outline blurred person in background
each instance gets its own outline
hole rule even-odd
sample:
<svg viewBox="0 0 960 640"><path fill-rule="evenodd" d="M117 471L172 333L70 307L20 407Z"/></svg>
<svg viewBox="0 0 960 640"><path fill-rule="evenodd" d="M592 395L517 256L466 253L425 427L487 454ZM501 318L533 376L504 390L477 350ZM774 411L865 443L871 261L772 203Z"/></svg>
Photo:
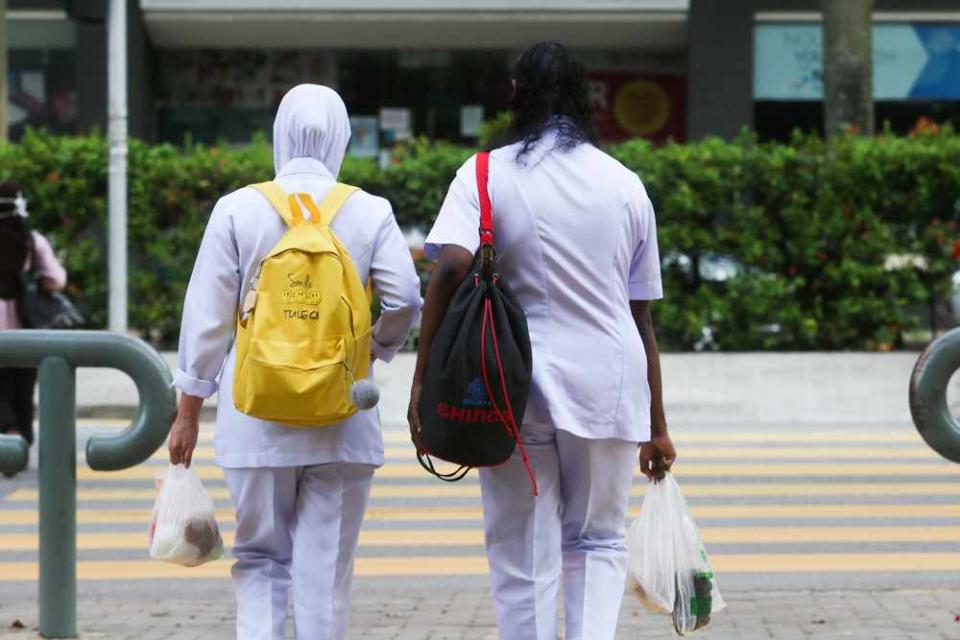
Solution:
<svg viewBox="0 0 960 640"><path fill-rule="evenodd" d="M27 201L19 184L13 180L0 183L0 330L10 330L23 328L18 300L23 296L25 274L34 273L40 284L47 292L61 291L66 286L67 273L56 257L49 241L43 235L30 229L28 222ZM0 433L20 435L32 445L34 438L33 428L34 410L33 398L37 371L31 368L1 368L0 373Z"/></svg>

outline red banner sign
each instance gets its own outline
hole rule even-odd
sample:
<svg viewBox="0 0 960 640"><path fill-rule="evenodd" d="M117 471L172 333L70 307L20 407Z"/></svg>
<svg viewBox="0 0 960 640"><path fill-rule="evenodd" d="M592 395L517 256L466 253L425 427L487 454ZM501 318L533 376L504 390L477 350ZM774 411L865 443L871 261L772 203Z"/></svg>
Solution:
<svg viewBox="0 0 960 640"><path fill-rule="evenodd" d="M594 125L601 142L615 142L638 137L649 139L655 143L661 143L671 138L679 142L685 141L685 80L684 76L642 74L619 72L591 72L589 76L590 90L590 102Z"/></svg>

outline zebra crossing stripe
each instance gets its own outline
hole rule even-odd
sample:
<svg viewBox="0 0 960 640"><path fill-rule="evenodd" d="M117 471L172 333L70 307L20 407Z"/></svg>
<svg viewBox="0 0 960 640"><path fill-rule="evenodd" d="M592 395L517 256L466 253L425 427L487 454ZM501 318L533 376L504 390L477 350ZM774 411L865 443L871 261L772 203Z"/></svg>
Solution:
<svg viewBox="0 0 960 640"><path fill-rule="evenodd" d="M888 483L737 483L710 485L702 484L685 484L683 490L686 497L793 497L918 496L960 496L960 483L912 482ZM425 478L426 484L374 484L370 497L376 499L401 498L480 498L480 489L476 482L467 482L451 485L438 483ZM155 488L98 487L79 489L77 495L78 502L104 502L131 503L152 501L156 494ZM17 489L5 498L7 503L36 503L39 497L37 489ZM230 495L225 487L214 486L206 488L214 500L230 501ZM638 482L631 488L631 495L638 497L646 492L646 484Z"/></svg>
<svg viewBox="0 0 960 640"><path fill-rule="evenodd" d="M695 505L691 507L695 517L705 519L773 518L786 520L880 518L906 520L917 518L960 518L960 504L886 504L882 505L840 504L802 505ZM422 507L371 506L366 513L365 520L414 521L479 521L483 518L480 506ZM151 509L81 509L77 513L79 525L126 524L148 524ZM0 510L0 526L23 525L36 525L39 516L35 509L17 509L13 510ZM225 508L217 510L217 518L223 521L233 521L233 510ZM639 508L632 508L629 512L631 518L639 514Z"/></svg>
<svg viewBox="0 0 960 640"><path fill-rule="evenodd" d="M862 573L927 571L932 572L951 572L960 570L960 554L952 553L854 553L712 554L711 559L714 569L721 574L765 574L815 572L819 573L854 572ZM470 575L483 575L487 573L487 561L483 555L460 556L357 557L354 572L360 577ZM191 569L143 559L139 561L81 561L76 564L79 580L210 579L225 579L229 577L230 561L222 560ZM23 582L36 580L40 569L35 562L0 562L0 582Z"/></svg>
<svg viewBox="0 0 960 640"><path fill-rule="evenodd" d="M707 544L762 544L766 546L784 544L869 543L890 542L913 543L954 543L960 540L960 526L822 527L773 527L702 527L699 531ZM441 529L411 529L365 530L360 534L360 548L388 548L482 546L484 542L480 528L468 529ZM145 532L81 532L77 538L77 550L146 550L147 545ZM39 539L36 533L0 533L0 549L9 552L37 552ZM234 535L232 531L222 531L225 545L232 546Z"/></svg>

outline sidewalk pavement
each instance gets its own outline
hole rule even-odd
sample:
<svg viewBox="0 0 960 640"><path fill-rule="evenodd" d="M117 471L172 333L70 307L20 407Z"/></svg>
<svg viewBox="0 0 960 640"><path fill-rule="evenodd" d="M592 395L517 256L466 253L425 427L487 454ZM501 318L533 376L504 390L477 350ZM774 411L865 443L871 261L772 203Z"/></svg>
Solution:
<svg viewBox="0 0 960 640"><path fill-rule="evenodd" d="M710 628L698 634L706 640L734 640L828 638L863 640L955 640L960 637L960 590L835 592L831 591L729 593L727 609L716 614ZM349 638L376 640L496 640L496 635L486 583L473 588L446 589L440 581L432 593L421 589L412 592L400 581L357 579ZM79 605L79 622L83 639L138 640L226 640L234 637L234 611L229 585L211 585L205 595L187 600L180 596L145 592L142 598L115 599L94 585L83 584ZM32 593L15 594L5 587L0 605L0 640L21 640L36 637L36 608ZM676 638L668 617L647 613L630 594L626 595L617 640ZM26 626L21 631L10 628L17 619Z"/></svg>

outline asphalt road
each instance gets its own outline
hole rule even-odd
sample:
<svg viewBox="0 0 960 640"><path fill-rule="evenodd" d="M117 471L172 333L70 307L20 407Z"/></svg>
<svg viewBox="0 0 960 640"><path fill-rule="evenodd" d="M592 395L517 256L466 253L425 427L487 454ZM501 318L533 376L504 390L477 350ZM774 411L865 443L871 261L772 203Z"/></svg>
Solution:
<svg viewBox="0 0 960 640"><path fill-rule="evenodd" d="M680 458L674 471L692 507L725 590L902 588L957 586L960 552L960 467L941 460L926 447L909 425L818 427L755 424L747 426L674 425ZM414 459L404 425L394 422L385 427L387 464L378 472L362 536L357 572L362 577L453 576L473 585L485 576L478 483L474 474L455 486L441 483L424 474ZM154 477L165 469L162 451L146 465L114 473L95 473L81 463L78 467L79 572L81 579L118 581L152 579L191 580L228 577L227 560L191 570L150 562L145 555L144 533L154 495ZM37 477L34 469L12 480L0 481L0 582L31 581L37 574ZM195 464L218 505L227 543L232 537L232 513L220 470L212 462L212 424L205 424ZM121 423L83 422L78 439L81 445L89 432L118 428ZM639 510L646 482L638 476L632 493L631 516Z"/></svg>
<svg viewBox="0 0 960 640"><path fill-rule="evenodd" d="M899 629L900 637L960 637L935 626L951 624L955 613L945 602L960 601L960 467L937 458L901 415L887 421L794 422L751 416L737 423L728 415L715 422L689 406L671 425L681 456L674 470L696 517L730 607L729 618L717 618L717 638L796 637L761 621L757 610L791 611L797 621L783 629L810 628L803 636L838 637L865 626L850 615L879 621L874 638ZM403 398L385 398L387 465L377 474L357 562L354 637L398 637L434 637L423 630L441 625L449 638L492 637L478 490L475 474L453 486L428 477L416 464L404 424L396 419ZM83 464L82 446L89 433L122 428L122 421L86 419L78 428L78 552L82 615L92 627L116 619L110 611L128 611L123 623L136 630L138 615L153 628L164 630L163 620L194 603L207 637L230 637L231 604L228 559L190 570L148 560L145 533L154 496L154 478L166 468L162 452L141 467L114 473L95 473ZM11 480L0 480L0 626L14 619L34 620L37 561L37 483L35 459L30 470ZM217 505L227 544L233 537L232 513L221 473L212 462L212 424L205 424L195 462ZM640 637L631 630L651 628L649 619L628 596L624 612L625 638ZM646 486L641 476L635 483L630 516L638 512ZM886 620L909 596L927 600ZM657 630L642 637L669 637L669 625L659 618ZM837 630L818 618L834 606ZM192 637L175 630L155 637ZM126 637L109 630L99 637ZM151 637L134 630L130 637ZM756 632L745 622L755 618ZM902 598L884 594L915 593ZM29 629L9 636L23 638Z"/></svg>

